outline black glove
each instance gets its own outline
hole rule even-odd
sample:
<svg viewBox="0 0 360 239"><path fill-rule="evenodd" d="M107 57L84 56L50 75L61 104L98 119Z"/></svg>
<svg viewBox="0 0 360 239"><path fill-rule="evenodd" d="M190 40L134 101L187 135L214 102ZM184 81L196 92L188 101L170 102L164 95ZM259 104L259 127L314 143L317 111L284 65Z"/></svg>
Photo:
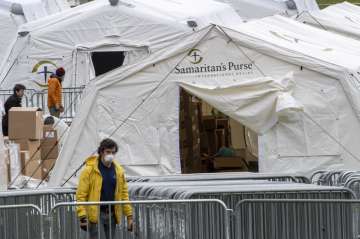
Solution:
<svg viewBox="0 0 360 239"><path fill-rule="evenodd" d="M80 217L80 227L83 231L87 231L87 224L88 226L87 218L86 217L82 217L81 219Z"/></svg>

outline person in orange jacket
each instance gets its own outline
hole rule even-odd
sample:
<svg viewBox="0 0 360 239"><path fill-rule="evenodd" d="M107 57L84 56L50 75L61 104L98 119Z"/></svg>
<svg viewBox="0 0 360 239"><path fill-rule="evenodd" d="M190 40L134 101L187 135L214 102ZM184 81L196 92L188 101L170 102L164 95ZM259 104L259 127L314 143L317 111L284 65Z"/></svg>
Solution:
<svg viewBox="0 0 360 239"><path fill-rule="evenodd" d="M50 114L51 115L56 117L59 118L61 112L65 111L64 110L62 103L62 87L61 83L65 75L65 69L61 67L56 70L56 74L55 75L51 75L48 81L48 106Z"/></svg>

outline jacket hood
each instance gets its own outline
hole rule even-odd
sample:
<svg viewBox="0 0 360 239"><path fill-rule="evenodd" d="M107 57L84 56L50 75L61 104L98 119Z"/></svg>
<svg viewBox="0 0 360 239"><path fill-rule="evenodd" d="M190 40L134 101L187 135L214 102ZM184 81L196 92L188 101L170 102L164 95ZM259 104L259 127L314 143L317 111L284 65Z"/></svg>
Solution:
<svg viewBox="0 0 360 239"><path fill-rule="evenodd" d="M98 160L98 156L92 156L86 159L86 166L92 166L97 165Z"/></svg>
<svg viewBox="0 0 360 239"><path fill-rule="evenodd" d="M98 170L98 166L97 168L98 162L98 160L99 156L95 155L94 156L90 156L90 157L86 159L86 166L90 166L92 167L96 166L97 172ZM123 170L120 164L114 160L113 162L116 168L119 170L123 171Z"/></svg>

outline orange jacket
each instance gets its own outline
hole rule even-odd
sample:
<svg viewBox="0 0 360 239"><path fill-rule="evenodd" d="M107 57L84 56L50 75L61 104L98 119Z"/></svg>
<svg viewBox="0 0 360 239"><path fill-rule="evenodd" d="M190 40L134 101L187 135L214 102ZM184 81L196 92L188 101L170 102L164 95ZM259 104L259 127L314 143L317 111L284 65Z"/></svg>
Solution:
<svg viewBox="0 0 360 239"><path fill-rule="evenodd" d="M58 79L54 77L48 80L48 108L53 107L57 104L60 106L62 106L62 87Z"/></svg>

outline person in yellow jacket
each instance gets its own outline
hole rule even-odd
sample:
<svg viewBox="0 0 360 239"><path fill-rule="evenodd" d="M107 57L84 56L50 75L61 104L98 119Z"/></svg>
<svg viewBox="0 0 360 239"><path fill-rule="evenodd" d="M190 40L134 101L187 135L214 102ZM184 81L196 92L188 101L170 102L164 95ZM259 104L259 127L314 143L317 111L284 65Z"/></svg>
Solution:
<svg viewBox="0 0 360 239"><path fill-rule="evenodd" d="M127 201L129 200L127 183L125 177L124 169L119 164L114 161L114 155L117 153L118 149L116 142L109 138L102 141L98 149L98 156L92 156L86 160L86 167L81 173L77 190L76 195L77 202L122 201ZM80 220L80 227L89 233L91 239L96 239L98 234L99 229L104 231L106 239L111 239L114 237L116 224L120 223L122 214L127 217L127 222L128 230L132 231L133 224L132 211L131 205L127 204L122 205L104 206L89 205L91 206L77 206L77 213Z"/></svg>
<svg viewBox="0 0 360 239"><path fill-rule="evenodd" d="M56 74L51 75L48 81L48 106L50 114L51 115L56 117L59 118L61 112L65 111L64 110L62 103L62 86L61 84L63 79L65 75L65 69L61 67L56 70Z"/></svg>

